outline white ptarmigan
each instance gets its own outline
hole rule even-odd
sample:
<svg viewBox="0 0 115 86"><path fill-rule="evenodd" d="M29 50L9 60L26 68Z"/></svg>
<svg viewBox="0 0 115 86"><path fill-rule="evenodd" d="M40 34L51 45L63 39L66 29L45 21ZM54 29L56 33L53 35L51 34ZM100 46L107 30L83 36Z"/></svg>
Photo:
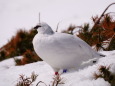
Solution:
<svg viewBox="0 0 115 86"><path fill-rule="evenodd" d="M58 74L58 71L61 69L66 70L64 69L75 68L79 68L80 66L80 69L83 65L87 66L85 65L91 65L95 63L93 62L96 62L101 56L101 54L100 54L95 51L85 42L79 38L73 35L68 34L64 33L62 33L54 32L48 24L44 23L42 23L38 24L35 28L34 26L34 29L37 29L38 33L35 36L33 40L33 44L35 52L41 57L39 58L41 58L53 68L55 72L55 74Z"/></svg>

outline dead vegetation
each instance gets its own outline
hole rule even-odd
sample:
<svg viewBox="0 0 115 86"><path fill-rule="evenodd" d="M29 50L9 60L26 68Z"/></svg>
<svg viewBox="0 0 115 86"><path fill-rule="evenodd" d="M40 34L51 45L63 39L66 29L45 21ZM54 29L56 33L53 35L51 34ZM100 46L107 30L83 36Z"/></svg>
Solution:
<svg viewBox="0 0 115 86"><path fill-rule="evenodd" d="M110 6L114 5L115 3L113 3L108 6L107 7L100 16L98 16L92 17L92 20L94 24L93 27L92 26L91 28L89 23L85 23L84 25L80 26L73 26L69 25L71 26L65 31L62 32L68 33L73 35L74 33L72 32L76 29L79 29L77 36L84 40L86 42L91 46L95 46L95 50L97 50L97 51L101 49L106 50L114 50L115 48L115 44L114 46L115 40L115 16L111 14L115 14L114 12L112 12L106 13L106 12ZM107 45L106 47L104 46Z"/></svg>
<svg viewBox="0 0 115 86"><path fill-rule="evenodd" d="M100 66L98 70L99 70L99 74L94 73L96 74L94 74L95 78L95 79L102 78L106 81L107 81L112 85L110 86L115 86L115 74L112 74L110 71L110 66L108 67L104 66Z"/></svg>

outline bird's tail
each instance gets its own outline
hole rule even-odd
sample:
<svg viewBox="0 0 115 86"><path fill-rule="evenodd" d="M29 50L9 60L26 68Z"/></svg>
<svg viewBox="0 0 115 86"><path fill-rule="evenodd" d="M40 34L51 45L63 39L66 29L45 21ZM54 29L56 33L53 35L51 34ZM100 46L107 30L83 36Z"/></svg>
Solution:
<svg viewBox="0 0 115 86"><path fill-rule="evenodd" d="M104 57L107 56L101 53L98 53L100 57Z"/></svg>

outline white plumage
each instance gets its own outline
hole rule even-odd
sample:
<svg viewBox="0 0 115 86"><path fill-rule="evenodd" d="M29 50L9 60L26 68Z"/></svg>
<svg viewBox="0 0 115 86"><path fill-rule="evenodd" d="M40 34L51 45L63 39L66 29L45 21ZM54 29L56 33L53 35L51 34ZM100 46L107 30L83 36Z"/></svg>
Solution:
<svg viewBox="0 0 115 86"><path fill-rule="evenodd" d="M34 28L37 29L38 33L38 35L37 33L33 40L33 44L35 52L46 62L53 68L55 72L57 72L61 69L77 68L81 67L80 68L84 65L86 66L87 65L92 65L94 61L98 61L96 60L101 57L100 54L95 51L85 42L79 38L73 35L68 34L64 33L60 33L54 32L53 31L49 25L45 23L41 23Z"/></svg>

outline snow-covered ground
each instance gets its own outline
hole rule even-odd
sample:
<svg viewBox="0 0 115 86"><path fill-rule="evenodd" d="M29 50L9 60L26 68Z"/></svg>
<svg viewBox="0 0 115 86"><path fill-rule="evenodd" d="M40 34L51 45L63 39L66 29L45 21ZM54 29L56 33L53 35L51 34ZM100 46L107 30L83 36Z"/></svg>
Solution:
<svg viewBox="0 0 115 86"><path fill-rule="evenodd" d="M23 74L23 75L27 76L31 76L31 73L34 72L36 73L34 74L38 74L38 76L36 80L33 84L33 86L36 86L36 83L40 81L43 81L48 86L50 85L51 86L53 80L54 74L53 70L52 69L48 64L43 61L29 64L21 66L15 66L15 64L14 59L8 59L6 60L5 60L1 62L0 63L0 86L15 86L19 79L19 75ZM94 74L99 72L98 70L100 66L101 65L108 66L106 67L110 66L110 71L113 73L115 73L115 50L113 51L106 51L100 52L106 55L106 57L100 58L98 63L92 66L89 66L83 69L75 70L69 70L68 72L61 75L62 81L64 84L57 85L60 86L110 86L110 84L108 82L101 78L99 78L95 80L94 75ZM46 86L43 84L39 84L39 86Z"/></svg>

